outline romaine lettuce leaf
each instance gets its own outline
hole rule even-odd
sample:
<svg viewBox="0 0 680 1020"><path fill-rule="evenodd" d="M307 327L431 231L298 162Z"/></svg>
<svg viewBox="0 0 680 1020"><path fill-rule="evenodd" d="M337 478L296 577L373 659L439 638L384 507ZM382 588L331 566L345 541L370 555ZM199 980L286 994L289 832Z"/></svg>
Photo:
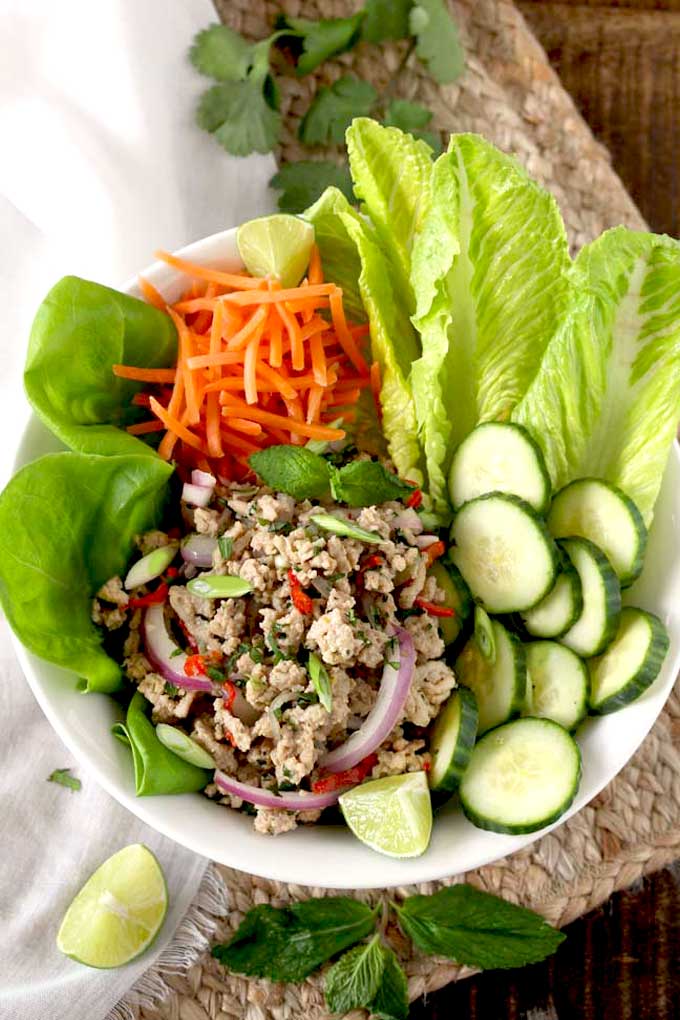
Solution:
<svg viewBox="0 0 680 1020"><path fill-rule="evenodd" d="M553 483L557 488L574 478L587 475L605 478L618 486L634 500L649 524L680 413L680 242L663 236L633 232L621 227L607 232L581 251L574 264L572 309L549 345L538 372L512 418L528 427L542 444Z"/></svg>
<svg viewBox="0 0 680 1020"><path fill-rule="evenodd" d="M361 263L355 243L349 236L338 214L350 210L349 204L343 193L335 187L328 187L314 204L303 213L303 217L314 225L315 231L315 240L320 252L325 278L338 285L343 291L343 303L348 319L357 323L366 322L366 314L361 297L358 283L361 270Z"/></svg>
<svg viewBox="0 0 680 1020"><path fill-rule="evenodd" d="M356 118L347 130L346 137L350 167L356 195L362 202L362 211L369 216L381 247L392 264L396 275L395 288L411 315L414 307L414 299L411 289L410 275L412 246L428 206L432 165L432 151L427 144L393 127L385 127L368 118Z"/></svg>
<svg viewBox="0 0 680 1020"><path fill-rule="evenodd" d="M155 456L90 456L67 452L46 455L20 469L0 495L0 601L15 634L32 653L77 673L85 682L85 689L110 692L121 686L121 668L103 651L100 633L91 620L91 598L103 582L124 569L133 547L133 536L158 524L173 468Z"/></svg>
<svg viewBox="0 0 680 1020"><path fill-rule="evenodd" d="M420 433L425 452L430 491L436 511L443 520L449 512L446 482L451 458L455 448L479 421L507 418L533 378L542 355L567 305L569 257L564 226L554 199L527 176L517 163L477 135L452 135L448 152L435 162L429 209L413 246L411 280L418 301L413 321L421 335L422 357L414 363L411 378Z"/></svg>
<svg viewBox="0 0 680 1020"><path fill-rule="evenodd" d="M139 417L139 410L131 407L132 396L142 388L141 384L117 378L112 373L112 364L127 363L143 367L161 367L173 365L176 355L177 341L175 328L169 316L144 302L98 284L75 277L65 277L52 288L39 308L32 328L24 376L26 392L36 414L59 439L73 450L95 454L154 454L146 443L124 431L124 426Z"/></svg>

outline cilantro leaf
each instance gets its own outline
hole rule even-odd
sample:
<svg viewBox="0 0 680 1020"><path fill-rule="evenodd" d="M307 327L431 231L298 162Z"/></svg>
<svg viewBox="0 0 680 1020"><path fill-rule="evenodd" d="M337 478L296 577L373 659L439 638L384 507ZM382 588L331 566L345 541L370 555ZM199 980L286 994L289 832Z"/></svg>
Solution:
<svg viewBox="0 0 680 1020"><path fill-rule="evenodd" d="M407 898L397 910L400 928L423 952L444 956L461 963L485 969L509 969L540 961L553 953L565 937L537 914L467 885L457 885L440 890L431 896L415 895Z"/></svg>
<svg viewBox="0 0 680 1020"><path fill-rule="evenodd" d="M379 989L384 969L384 961L380 936L376 933L370 942L356 946L344 954L328 971L325 980L325 993L326 1003L330 1012L343 1014L355 1008L368 1007L373 1001Z"/></svg>
<svg viewBox="0 0 680 1020"><path fill-rule="evenodd" d="M395 1020L406 1020L409 1012L408 985L406 975L395 954L388 946L382 945L382 949L384 965L381 981L375 997L372 1003L372 1008L376 1013L391 1017Z"/></svg>
<svg viewBox="0 0 680 1020"><path fill-rule="evenodd" d="M364 13L360 11L352 17L314 20L287 17L283 14L277 21L277 27L283 30L288 29L300 40L301 53L297 61L296 72L300 77L311 73L317 66L330 57L343 53L352 48L359 40Z"/></svg>
<svg viewBox="0 0 680 1020"><path fill-rule="evenodd" d="M55 769L47 779L47 781L56 783L75 791L79 791L82 785L80 780L76 777L70 774L70 768Z"/></svg>
<svg viewBox="0 0 680 1020"><path fill-rule="evenodd" d="M319 499L328 493L330 478L330 466L322 457L306 448L289 445L278 445L269 447L250 456L249 465L267 485L276 491L287 493L297 500L310 499Z"/></svg>
<svg viewBox="0 0 680 1020"><path fill-rule="evenodd" d="M362 27L361 36L362 40L376 44L386 40L397 40L406 38L410 35L409 20L409 14L413 4L413 0L367 0L364 7L365 17Z"/></svg>
<svg viewBox="0 0 680 1020"><path fill-rule="evenodd" d="M456 81L464 71L465 64L464 53L460 41L457 25L450 15L443 0L418 0L410 12L409 23L411 34L416 37L416 53L436 81L443 84Z"/></svg>
<svg viewBox="0 0 680 1020"><path fill-rule="evenodd" d="M422 139L431 147L436 155L440 154L442 150L442 144L440 135L433 131L422 130L430 123L433 116L432 112L420 104L400 99L393 99L388 106L383 122L387 126L393 126L411 134L415 138Z"/></svg>
<svg viewBox="0 0 680 1020"><path fill-rule="evenodd" d="M202 74L220 81L237 81L244 80L253 61L253 46L237 33L226 25L214 24L196 35L189 53L189 58L194 67Z"/></svg>
<svg viewBox="0 0 680 1020"><path fill-rule="evenodd" d="M339 470L333 469L331 477L331 491L334 499L354 507L378 505L393 500L403 498L412 492L414 487L400 479L377 461L366 460L349 462Z"/></svg>
<svg viewBox="0 0 680 1020"><path fill-rule="evenodd" d="M281 121L280 114L271 108L264 94L263 87L265 79L250 76L244 81L226 81L212 87L203 94L199 103L196 120L199 126L210 132L224 149L234 155L244 156L254 152L267 153L277 144Z"/></svg>
<svg viewBox="0 0 680 1020"><path fill-rule="evenodd" d="M212 955L232 971L253 976L267 977L274 981L300 981L331 957L356 943L371 933L375 923L375 913L365 904L347 897L328 897L297 902L279 910L266 904L259 905L248 912L230 943L213 946Z"/></svg>
<svg viewBox="0 0 680 1020"><path fill-rule="evenodd" d="M376 91L370 83L351 76L343 76L330 87L324 86L319 88L299 127L299 137L307 145L341 144L344 140L345 131L354 118L369 115L378 98Z"/></svg>
<svg viewBox="0 0 680 1020"><path fill-rule="evenodd" d="M283 165L270 182L270 186L282 192L278 201L278 206L281 211L295 213L302 212L315 202L327 187L334 187L343 193L350 203L354 203L353 187L347 164L338 165L329 161L316 161L305 160Z"/></svg>

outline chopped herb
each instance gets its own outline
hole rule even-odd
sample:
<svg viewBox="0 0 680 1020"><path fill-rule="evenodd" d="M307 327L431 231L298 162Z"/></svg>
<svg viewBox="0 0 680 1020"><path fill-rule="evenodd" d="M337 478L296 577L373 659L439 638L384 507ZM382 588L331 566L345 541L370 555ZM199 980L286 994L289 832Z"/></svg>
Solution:
<svg viewBox="0 0 680 1020"><path fill-rule="evenodd" d="M170 658L174 658L179 656L183 654L182 649L178 647L171 653L170 654Z"/></svg>
<svg viewBox="0 0 680 1020"><path fill-rule="evenodd" d="M348 620L352 624L356 624L357 620L356 614L354 609L350 607L347 611L346 615Z"/></svg>
<svg viewBox="0 0 680 1020"><path fill-rule="evenodd" d="M75 791L79 791L82 785L80 780L76 777L70 774L70 768L55 769L47 779L47 781L56 783Z"/></svg>
<svg viewBox="0 0 680 1020"><path fill-rule="evenodd" d="M226 560L230 560L233 550L233 538L223 535L218 538L218 546L221 557Z"/></svg>
<svg viewBox="0 0 680 1020"><path fill-rule="evenodd" d="M275 533L287 534L294 529L291 522L285 521L275 521L270 523L269 522L268 530Z"/></svg>
<svg viewBox="0 0 680 1020"><path fill-rule="evenodd" d="M243 802L239 810L243 813L250 816L255 816L257 813L255 806L247 802Z"/></svg>
<svg viewBox="0 0 680 1020"><path fill-rule="evenodd" d="M400 665L399 661L389 660L387 660L387 665L389 665L392 669L397 670L398 670Z"/></svg>
<svg viewBox="0 0 680 1020"><path fill-rule="evenodd" d="M337 573L333 573L327 576L327 580L331 582L337 581L346 577L346 573L339 572Z"/></svg>
<svg viewBox="0 0 680 1020"><path fill-rule="evenodd" d="M216 667L211 665L206 665L205 670L207 676L214 681L218 683L223 683L227 678L226 674L223 671Z"/></svg>
<svg viewBox="0 0 680 1020"><path fill-rule="evenodd" d="M296 699L299 706L307 706L320 703L320 699L317 693L307 692L301 692Z"/></svg>
<svg viewBox="0 0 680 1020"><path fill-rule="evenodd" d="M308 670L311 681L317 696L316 700L322 704L326 711L330 713L332 708L332 689L331 680L329 674L320 658L314 653L310 651L308 662Z"/></svg>
<svg viewBox="0 0 680 1020"><path fill-rule="evenodd" d="M179 688L175 685L167 681L164 685L164 693L169 696L173 697L179 695Z"/></svg>
<svg viewBox="0 0 680 1020"><path fill-rule="evenodd" d="M297 789L297 787L294 783L290 782L283 782L278 784L278 792L285 792L292 791Z"/></svg>

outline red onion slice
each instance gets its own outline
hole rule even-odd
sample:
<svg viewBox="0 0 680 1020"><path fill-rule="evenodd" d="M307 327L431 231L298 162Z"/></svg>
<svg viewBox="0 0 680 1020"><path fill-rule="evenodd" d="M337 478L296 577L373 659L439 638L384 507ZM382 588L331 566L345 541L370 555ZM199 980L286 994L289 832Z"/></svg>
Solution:
<svg viewBox="0 0 680 1020"><path fill-rule="evenodd" d="M213 493L212 487L188 483L184 483L181 498L183 502L199 507L205 507L210 503Z"/></svg>
<svg viewBox="0 0 680 1020"><path fill-rule="evenodd" d="M408 529L415 535L420 534L423 530L423 523L419 514L412 508L403 508L394 518L392 522L393 527L401 530Z"/></svg>
<svg viewBox="0 0 680 1020"><path fill-rule="evenodd" d="M399 650L388 650L379 691L375 704L359 729L353 733L344 743L327 754L319 763L324 769L332 773L344 771L356 765L380 746L400 720L410 689L415 669L415 650L412 637L406 630L399 628L395 630Z"/></svg>
<svg viewBox="0 0 680 1020"><path fill-rule="evenodd" d="M214 782L223 793L234 795L249 803L268 808L283 810L301 811L306 810L320 810L331 806L335 804L343 790L317 794L300 791L287 792L279 794L243 783L218 770L214 773Z"/></svg>
<svg viewBox="0 0 680 1020"><path fill-rule="evenodd" d="M168 681L185 690L213 693L215 684L208 678L187 676L183 669L188 657L179 648L169 635L164 617L164 604L153 604L146 609L142 623L142 631L145 653L153 668Z"/></svg>
<svg viewBox="0 0 680 1020"><path fill-rule="evenodd" d="M202 534L195 533L188 536L182 543L180 551L183 560L198 567L205 568L210 568L213 564L213 554L218 544L216 538Z"/></svg>
<svg viewBox="0 0 680 1020"><path fill-rule="evenodd" d="M195 468L191 473L191 483L198 486L213 488L216 484L216 480L215 476L211 474Z"/></svg>

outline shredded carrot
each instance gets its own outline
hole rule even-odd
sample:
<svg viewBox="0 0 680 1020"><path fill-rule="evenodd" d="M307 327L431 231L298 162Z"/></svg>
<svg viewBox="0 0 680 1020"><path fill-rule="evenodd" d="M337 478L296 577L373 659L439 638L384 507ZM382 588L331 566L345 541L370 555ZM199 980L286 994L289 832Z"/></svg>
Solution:
<svg viewBox="0 0 680 1020"><path fill-rule="evenodd" d="M115 364L112 366L113 374L120 378L150 383L174 383L176 374L175 368L141 368L134 366Z"/></svg>
<svg viewBox="0 0 680 1020"><path fill-rule="evenodd" d="M370 368L370 383L374 401L377 410L381 408L380 400L381 384L381 371L378 361L373 361Z"/></svg>
<svg viewBox="0 0 680 1020"><path fill-rule="evenodd" d="M163 423L167 429L189 446L205 454L208 452L203 442L179 421L171 415L167 409L163 408L155 398L150 397L150 407L152 411Z"/></svg>
<svg viewBox="0 0 680 1020"><path fill-rule="evenodd" d="M228 350L239 350L246 347L254 333L262 333L267 318L269 313L265 305L256 310L241 330L231 337L227 344Z"/></svg>
<svg viewBox="0 0 680 1020"><path fill-rule="evenodd" d="M284 416L263 411L258 408L250 407L235 398L229 397L227 406L222 409L223 415L235 410L246 419L289 429L292 423ZM310 438L323 439L334 441L344 438L344 432L339 429L333 429L321 426L313 425L300 421L294 421L294 427L295 431Z"/></svg>
<svg viewBox="0 0 680 1020"><path fill-rule="evenodd" d="M162 310L165 310L167 303L158 290L144 277L139 274L138 279L139 287L146 302Z"/></svg>
<svg viewBox="0 0 680 1020"><path fill-rule="evenodd" d="M153 420L145 422L137 423L126 427L127 432L133 435L142 435L164 430L164 426L162 422L158 420Z"/></svg>
<svg viewBox="0 0 680 1020"><path fill-rule="evenodd" d="M245 397L248 404L256 404L258 397L256 370L260 340L260 333L256 331L249 343L246 349L244 361L244 387Z"/></svg>
<svg viewBox="0 0 680 1020"><path fill-rule="evenodd" d="M294 315L288 312L286 308L281 304L277 304L276 308L281 320L287 331L289 336L291 348L291 359L293 369L297 371L303 370L305 364L303 343L301 337L300 327Z"/></svg>
<svg viewBox="0 0 680 1020"><path fill-rule="evenodd" d="M308 272L308 278L310 285L314 285L323 283L324 279L319 248L315 243L312 247Z"/></svg>
<svg viewBox="0 0 680 1020"><path fill-rule="evenodd" d="M312 369L315 381L319 387L325 387L328 383L327 363L323 345L320 335L317 333L310 337L309 345Z"/></svg>
<svg viewBox="0 0 680 1020"><path fill-rule="evenodd" d="M321 404L324 394L324 390L322 386L312 386L309 390L307 406L307 414L306 419L308 424L313 424L319 421L320 416Z"/></svg>
<svg viewBox="0 0 680 1020"><path fill-rule="evenodd" d="M280 392L282 396L293 400L297 394L296 385L299 386L299 379L295 379L295 385L285 378L274 369L269 366L262 360L257 366L257 371L265 381L269 383Z"/></svg>
<svg viewBox="0 0 680 1020"><path fill-rule="evenodd" d="M337 288L330 296L330 302L331 314L338 340L351 362L360 373L368 375L368 367L358 348L355 340L350 333L346 322L342 300L342 291Z"/></svg>
<svg viewBox="0 0 680 1020"><path fill-rule="evenodd" d="M211 457L219 458L223 456L223 452L220 430L221 420L219 400L217 392L212 392L207 395L206 404L206 440L209 453Z"/></svg>
<svg viewBox="0 0 680 1020"><path fill-rule="evenodd" d="M261 288L261 281L257 278L216 270L187 261L162 250L158 250L154 256L182 272L197 279L222 284L226 286L244 290Z"/></svg>
<svg viewBox="0 0 680 1020"><path fill-rule="evenodd" d="M269 303L279 303L325 297L330 297L336 293L343 293L333 284L320 284L314 286L290 288L273 289L256 293L252 290L248 292L235 291L225 296L226 301L240 306L249 305L257 305Z"/></svg>
<svg viewBox="0 0 680 1020"><path fill-rule="evenodd" d="M263 434L264 430L260 424L237 417L230 417L227 423L230 428L250 436L259 436Z"/></svg>

